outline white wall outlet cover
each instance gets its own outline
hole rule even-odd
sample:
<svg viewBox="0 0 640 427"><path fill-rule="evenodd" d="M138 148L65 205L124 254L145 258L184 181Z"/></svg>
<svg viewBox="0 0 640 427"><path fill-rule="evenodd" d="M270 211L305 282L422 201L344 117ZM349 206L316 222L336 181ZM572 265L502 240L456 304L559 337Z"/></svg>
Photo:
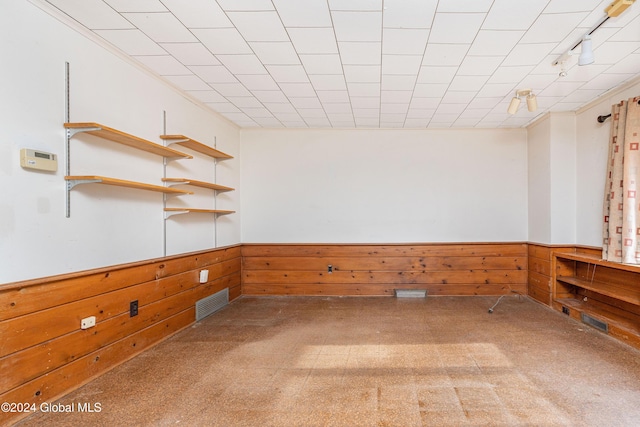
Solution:
<svg viewBox="0 0 640 427"><path fill-rule="evenodd" d="M208 276L209 270L201 270L200 273L200 283L206 283L208 280Z"/></svg>
<svg viewBox="0 0 640 427"><path fill-rule="evenodd" d="M95 326L96 322L96 318L95 316L91 316L81 320L81 329L87 329L92 327Z"/></svg>

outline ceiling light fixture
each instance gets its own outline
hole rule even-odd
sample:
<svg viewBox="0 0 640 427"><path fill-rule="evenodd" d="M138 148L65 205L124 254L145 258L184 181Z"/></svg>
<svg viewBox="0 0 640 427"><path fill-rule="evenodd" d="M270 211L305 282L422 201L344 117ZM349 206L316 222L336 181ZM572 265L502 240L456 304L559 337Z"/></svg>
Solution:
<svg viewBox="0 0 640 427"><path fill-rule="evenodd" d="M575 44L556 59L552 64L554 66L564 63L571 56L577 54L573 52L579 45L583 45L580 53L578 64L579 66L588 65L594 62L594 56L592 46L591 35L610 18L617 17L633 4L637 0L614 0L605 10L606 15L602 17L599 22L586 32ZM561 70L560 76L564 77Z"/></svg>
<svg viewBox="0 0 640 427"><path fill-rule="evenodd" d="M521 102L521 97L526 97L528 111L533 112L537 110L537 100L536 96L531 89L522 89L516 91L516 95L511 101L508 108L508 113L512 115L516 113L518 109Z"/></svg>

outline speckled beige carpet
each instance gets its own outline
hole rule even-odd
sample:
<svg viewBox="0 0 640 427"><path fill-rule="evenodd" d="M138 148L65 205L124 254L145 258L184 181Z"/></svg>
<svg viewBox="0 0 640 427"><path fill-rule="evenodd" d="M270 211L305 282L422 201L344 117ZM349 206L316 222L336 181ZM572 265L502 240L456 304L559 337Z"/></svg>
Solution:
<svg viewBox="0 0 640 427"><path fill-rule="evenodd" d="M429 297L425 299L367 298L243 298L61 399L58 404L99 403L100 413L40 413L19 423L26 426L359 426L640 426L640 352L524 297L505 297L491 315L486 311L498 300L493 297Z"/></svg>

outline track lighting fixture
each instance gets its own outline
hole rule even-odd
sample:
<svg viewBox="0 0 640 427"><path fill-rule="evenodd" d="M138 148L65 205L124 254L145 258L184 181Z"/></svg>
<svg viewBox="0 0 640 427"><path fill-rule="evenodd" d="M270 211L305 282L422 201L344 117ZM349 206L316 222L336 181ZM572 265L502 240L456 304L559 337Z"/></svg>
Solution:
<svg viewBox="0 0 640 427"><path fill-rule="evenodd" d="M595 60L592 46L591 35L610 18L615 18L625 11L629 7L637 0L614 0L605 10L605 15L601 18L599 22L586 32L575 44L556 59L552 64L554 67L560 64L563 66L565 61L569 59L569 57L577 53L572 52L580 45L582 45L581 51L578 62L578 65L582 66L592 64ZM563 69L559 74L560 77L565 77L567 72Z"/></svg>
<svg viewBox="0 0 640 427"><path fill-rule="evenodd" d="M526 97L528 111L533 112L537 110L537 98L533 93L531 89L523 89L521 90L517 90L515 97L511 101L507 111L512 115L516 113L518 109L521 102L521 97Z"/></svg>

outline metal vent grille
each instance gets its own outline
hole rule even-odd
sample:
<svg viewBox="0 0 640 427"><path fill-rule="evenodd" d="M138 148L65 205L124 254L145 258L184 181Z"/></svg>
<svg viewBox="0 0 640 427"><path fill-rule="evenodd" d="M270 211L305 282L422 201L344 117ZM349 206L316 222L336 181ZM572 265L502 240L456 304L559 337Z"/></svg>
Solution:
<svg viewBox="0 0 640 427"><path fill-rule="evenodd" d="M606 333L608 333L608 324L590 316L588 314L582 313L581 314L581 318L583 322L589 325Z"/></svg>
<svg viewBox="0 0 640 427"><path fill-rule="evenodd" d="M425 289L394 289L396 298L425 298L427 295L427 290Z"/></svg>
<svg viewBox="0 0 640 427"><path fill-rule="evenodd" d="M208 297L202 299L196 302L196 322L210 315L228 305L229 299L229 292L228 288L226 288Z"/></svg>

